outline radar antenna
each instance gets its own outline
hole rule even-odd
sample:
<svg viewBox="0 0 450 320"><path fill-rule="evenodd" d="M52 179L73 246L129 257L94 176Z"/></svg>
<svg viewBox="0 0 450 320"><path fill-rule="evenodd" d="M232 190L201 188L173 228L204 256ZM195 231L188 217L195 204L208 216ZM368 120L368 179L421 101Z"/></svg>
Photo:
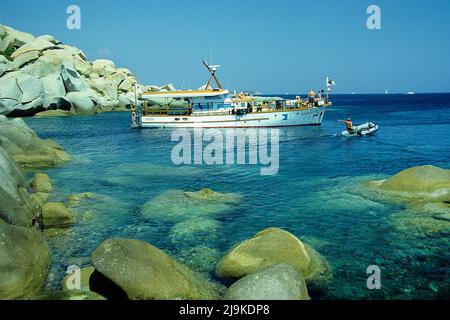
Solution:
<svg viewBox="0 0 450 320"><path fill-rule="evenodd" d="M213 80L217 83L219 89L223 90L223 89L220 83L215 74L220 65L210 65L206 62L203 60L202 62L211 74L211 76L206 86L206 90L211 89L211 84Z"/></svg>

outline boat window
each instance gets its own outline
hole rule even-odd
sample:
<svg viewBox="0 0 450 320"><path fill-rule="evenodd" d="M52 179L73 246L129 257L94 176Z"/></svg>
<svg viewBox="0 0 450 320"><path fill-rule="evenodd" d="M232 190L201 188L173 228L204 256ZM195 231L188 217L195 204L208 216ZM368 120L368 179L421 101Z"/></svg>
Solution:
<svg viewBox="0 0 450 320"><path fill-rule="evenodd" d="M175 118L175 121L179 121L181 119L179 118Z"/></svg>

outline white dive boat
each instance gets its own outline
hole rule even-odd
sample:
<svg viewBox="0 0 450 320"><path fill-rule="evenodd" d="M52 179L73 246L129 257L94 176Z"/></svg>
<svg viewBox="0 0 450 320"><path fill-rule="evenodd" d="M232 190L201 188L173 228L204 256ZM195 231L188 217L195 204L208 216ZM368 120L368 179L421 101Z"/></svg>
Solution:
<svg viewBox="0 0 450 320"><path fill-rule="evenodd" d="M347 130L344 131L340 134L343 136L348 136L346 137L355 136L363 136L373 134L379 129L379 125L378 125L373 122L368 122L358 126L354 126L351 132Z"/></svg>
<svg viewBox="0 0 450 320"><path fill-rule="evenodd" d="M144 101L143 106L132 109L133 126L144 128L171 128L175 127L210 128L267 127L321 125L325 112L331 105L328 96L322 98L319 93L315 98L302 100L298 96L296 100L287 100L280 98L273 98L250 96L242 94L232 96L229 91L222 88L215 74L219 66L209 65L203 62L211 73L211 77L204 89L196 90L186 90L159 92L143 92L140 99ZM218 88L210 87L214 80ZM329 86L327 79L328 92Z"/></svg>

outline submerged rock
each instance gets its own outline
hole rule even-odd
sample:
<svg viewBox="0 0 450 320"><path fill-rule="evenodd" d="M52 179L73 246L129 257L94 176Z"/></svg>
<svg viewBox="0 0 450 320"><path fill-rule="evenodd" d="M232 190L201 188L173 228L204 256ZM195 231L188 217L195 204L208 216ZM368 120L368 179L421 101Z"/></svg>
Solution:
<svg viewBox="0 0 450 320"><path fill-rule="evenodd" d="M112 220L120 218L125 212L129 212L130 208L130 204L123 202L116 198L106 195L99 194L88 192L77 194L68 196L67 205L76 213L78 222L91 224L92 223L99 223L102 225L110 225Z"/></svg>
<svg viewBox="0 0 450 320"><path fill-rule="evenodd" d="M443 204L435 203L437 204L432 204L412 206L401 212L394 214L390 217L390 223L398 230L407 234L413 234L417 236L433 236L437 234L443 234L450 235L450 206Z"/></svg>
<svg viewBox="0 0 450 320"><path fill-rule="evenodd" d="M372 184L383 192L390 199L404 202L406 206L406 210L394 214L390 217L390 221L393 226L402 232L414 234L418 236L432 236L439 233L450 233L450 222L446 219L446 215L450 210L449 199L450 201L450 170L428 165L407 169L378 184Z"/></svg>
<svg viewBox="0 0 450 320"><path fill-rule="evenodd" d="M143 208L143 215L148 218L155 218L179 221L180 219L204 217L212 216L229 212L233 210L236 204L241 201L241 196L233 193L221 193L215 192L209 189L204 189L197 192L185 192L181 190L171 190L147 202Z"/></svg>
<svg viewBox="0 0 450 320"><path fill-rule="evenodd" d="M255 273L248 275L231 285L227 290L223 298L225 300L310 300L304 278L293 266L286 264L275 264Z"/></svg>
<svg viewBox="0 0 450 320"><path fill-rule="evenodd" d="M105 241L92 253L92 261L96 270L129 299L155 300L174 299L217 299L219 295L218 287L190 269L174 260L161 250L143 241L122 239L118 238ZM96 292L102 293L97 288Z"/></svg>
<svg viewBox="0 0 450 320"><path fill-rule="evenodd" d="M327 280L330 275L330 270L324 258L311 247L304 244L297 238L288 232L278 228L268 228L256 234L254 237L242 242L232 249L221 259L216 268L216 273L219 277L238 279L261 270L269 266L280 263L285 263L294 267L297 271L301 273L306 280L313 282L321 282Z"/></svg>
<svg viewBox="0 0 450 320"><path fill-rule="evenodd" d="M0 299L13 299L30 298L42 288L50 261L50 253L47 245L39 231L34 228L28 227L22 227L11 225L0 219Z"/></svg>
<svg viewBox="0 0 450 320"><path fill-rule="evenodd" d="M382 189L390 191L400 192L406 195L432 197L438 197L446 195L450 193L450 170L441 169L441 168L429 165L416 167L407 169L395 175L383 182L380 186Z"/></svg>
<svg viewBox="0 0 450 320"><path fill-rule="evenodd" d="M178 245L178 246L191 247L199 245L210 244L217 242L218 238L218 233L221 227L220 223L217 220L201 218L184 221L176 224L171 228L170 236L172 243Z"/></svg>
<svg viewBox="0 0 450 320"><path fill-rule="evenodd" d="M69 209L62 203L58 202L46 202L42 207L42 212L44 227L49 228L66 228L73 224L75 220L74 213Z"/></svg>
<svg viewBox="0 0 450 320"><path fill-rule="evenodd" d="M82 202L86 200L90 200L98 198L98 195L94 193L88 192L84 192L86 193L73 194L68 197L68 202L69 206L74 207L82 204Z"/></svg>
<svg viewBox="0 0 450 320"><path fill-rule="evenodd" d="M182 262L194 270L200 272L213 272L217 263L221 257L221 253L219 249L215 247L209 247L206 245L201 246L193 247L188 247L180 248L177 252L176 257Z"/></svg>

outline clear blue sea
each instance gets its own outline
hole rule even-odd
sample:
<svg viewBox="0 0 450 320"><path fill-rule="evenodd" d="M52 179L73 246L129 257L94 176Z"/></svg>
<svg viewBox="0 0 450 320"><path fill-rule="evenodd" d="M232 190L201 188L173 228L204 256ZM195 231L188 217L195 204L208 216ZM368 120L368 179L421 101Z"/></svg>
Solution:
<svg viewBox="0 0 450 320"><path fill-rule="evenodd" d="M130 115L126 113L110 113L91 116L40 119L30 118L25 120L41 137L55 139L72 155L73 161L64 167L47 170L55 185L54 200L65 200L69 194L91 192L103 195L96 201L77 210L77 223L64 237L49 239L53 254L53 263L47 285L49 289L58 287L67 267L72 264L89 265L89 256L103 240L115 237L142 239L153 244L202 271L209 271L217 258L233 245L268 227L274 226L284 228L310 244L329 261L334 277L324 290L311 292L312 299L450 299L450 235L444 232L422 233L398 227L392 217L408 208L405 203L388 201L374 196L366 187L366 182L387 177L409 167L430 164L450 169L450 94L417 94L413 95L332 95L334 106L326 114L322 127L300 127L280 129L280 169L277 175L261 176L259 166L232 165L177 167L171 163L171 151L176 143L170 141L171 130L134 130L130 128ZM206 187L221 192L237 193L243 197L242 202L210 218L216 222L207 235L193 234L180 242L170 234L175 224L189 219L189 213L174 220L143 217L142 212L144 203L171 190L197 191ZM381 126L376 136L345 138L338 135L345 127L336 120L352 116L355 124L373 121ZM382 270L382 290L368 290L366 286L366 268L376 263ZM192 246L206 249L194 251Z"/></svg>

